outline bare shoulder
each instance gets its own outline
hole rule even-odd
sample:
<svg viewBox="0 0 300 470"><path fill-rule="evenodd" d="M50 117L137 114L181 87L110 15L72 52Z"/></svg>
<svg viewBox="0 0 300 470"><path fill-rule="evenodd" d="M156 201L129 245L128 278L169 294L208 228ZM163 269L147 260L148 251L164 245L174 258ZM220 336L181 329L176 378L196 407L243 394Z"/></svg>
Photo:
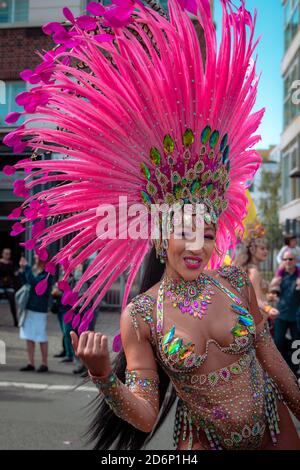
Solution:
<svg viewBox="0 0 300 470"><path fill-rule="evenodd" d="M157 300L159 287L160 287L160 282L157 283L145 292L145 295L147 295L151 297L156 300Z"/></svg>

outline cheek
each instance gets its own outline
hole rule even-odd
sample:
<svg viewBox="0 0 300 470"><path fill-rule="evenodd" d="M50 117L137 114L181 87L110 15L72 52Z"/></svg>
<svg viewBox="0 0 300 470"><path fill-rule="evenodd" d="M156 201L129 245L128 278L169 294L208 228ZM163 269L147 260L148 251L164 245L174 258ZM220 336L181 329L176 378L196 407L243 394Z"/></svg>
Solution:
<svg viewBox="0 0 300 470"><path fill-rule="evenodd" d="M185 241L183 240L174 240L172 237L169 241L168 257L171 259L173 259L181 255L185 249Z"/></svg>

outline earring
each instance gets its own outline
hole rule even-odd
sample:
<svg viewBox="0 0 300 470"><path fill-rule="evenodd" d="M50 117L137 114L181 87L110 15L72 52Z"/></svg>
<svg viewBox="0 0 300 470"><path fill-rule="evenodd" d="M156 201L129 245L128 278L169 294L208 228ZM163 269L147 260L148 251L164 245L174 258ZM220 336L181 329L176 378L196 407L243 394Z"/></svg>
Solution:
<svg viewBox="0 0 300 470"><path fill-rule="evenodd" d="M167 258L167 253L165 249L162 249L159 254L160 258L160 262L163 264L164 264Z"/></svg>

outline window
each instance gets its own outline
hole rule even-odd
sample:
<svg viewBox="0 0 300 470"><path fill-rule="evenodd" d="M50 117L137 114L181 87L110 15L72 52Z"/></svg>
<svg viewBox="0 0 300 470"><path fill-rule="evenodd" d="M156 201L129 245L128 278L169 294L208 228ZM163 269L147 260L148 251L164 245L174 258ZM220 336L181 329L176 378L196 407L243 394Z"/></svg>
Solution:
<svg viewBox="0 0 300 470"><path fill-rule="evenodd" d="M15 111L23 111L23 107L16 105L15 100L16 95L17 95L23 91L25 91L26 86L25 82L21 81L13 81L9 82L5 82L5 103L0 102L0 127L8 127L17 126L25 120L23 116L19 119L17 123L7 125L5 122L5 118L8 113Z"/></svg>
<svg viewBox="0 0 300 470"><path fill-rule="evenodd" d="M299 99L299 93L297 89L293 88L293 83L299 80L299 58L300 52L298 52L298 55L294 61L289 68L284 78L284 129L300 114L300 103L293 102L293 95L296 91L297 93L296 98Z"/></svg>
<svg viewBox="0 0 300 470"><path fill-rule="evenodd" d="M291 180L290 175L290 155L289 151L283 155L282 166L282 190L283 204L287 204L291 200L290 191Z"/></svg>
<svg viewBox="0 0 300 470"><path fill-rule="evenodd" d="M291 43L299 28L299 0L287 0L284 8L285 24L285 49L287 50Z"/></svg>
<svg viewBox="0 0 300 470"><path fill-rule="evenodd" d="M4 23L27 22L28 20L29 4L29 0L0 0L0 25Z"/></svg>

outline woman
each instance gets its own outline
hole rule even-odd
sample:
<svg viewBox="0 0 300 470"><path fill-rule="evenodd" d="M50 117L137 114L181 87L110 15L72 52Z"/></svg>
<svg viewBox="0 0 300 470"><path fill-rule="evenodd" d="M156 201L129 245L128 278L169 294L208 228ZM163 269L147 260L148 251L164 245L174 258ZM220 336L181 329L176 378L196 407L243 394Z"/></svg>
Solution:
<svg viewBox="0 0 300 470"><path fill-rule="evenodd" d="M260 270L260 263L266 261L268 254L268 247L264 229L258 221L247 226L247 234L240 246L240 251L236 259L234 264L246 271L253 286L255 291L258 303L263 315L271 320L272 320L278 316L278 310L271 305L268 300L269 287L269 283L264 279Z"/></svg>
<svg viewBox="0 0 300 470"><path fill-rule="evenodd" d="M175 434L178 448L267 448L297 448L299 442L280 394L299 418L299 390L296 382L275 348L262 320L253 289L245 274L233 268L218 271L230 246L236 247L237 234L246 213L246 191L261 163L261 158L254 147L261 137L255 134L265 110L252 114L258 83L253 56L255 23L242 0L238 9L231 0L221 0L223 14L222 35L219 49L209 0L171 0L168 5L169 15L161 15L138 0L104 7L93 2L88 5L89 16L75 18L69 9L63 9L71 28L53 23L45 25L44 30L59 44L34 71L25 71L23 77L39 85L17 99L36 116L6 136L5 143L19 148L25 145L34 150L37 160L17 162L15 168L26 168L26 180L15 185L17 193L26 194L20 224L13 229L18 232L27 221L27 210L34 202L38 221L32 243L44 248L61 238L68 240L51 260L52 264L65 266L65 274L62 287L66 301L71 307L64 317L80 335L72 334L74 348L89 370L92 378L104 394L93 425L97 448L109 448L117 437L119 448L140 448L154 427L160 408L164 419L174 397L163 401L170 381L180 399ZM115 280L125 271L128 275L122 306L121 327L123 349L118 357L116 374L112 374L105 335L87 332L98 305ZM126 307L132 284L152 242L154 244L141 295ZM97 253L72 291L66 282L73 270L93 253ZM39 159L40 149L56 152L56 160ZM178 232L178 208L183 208L186 227ZM186 241L195 226L200 233L196 237L197 247ZM165 270L157 266L155 254L167 263ZM277 410L280 416L280 425L288 440L279 435ZM39 121L43 113L43 127L32 127L32 121ZM202 27L205 44L200 44L197 33ZM90 280L92 284L79 296L82 286ZM7 122L14 122L18 115L8 115ZM204 271L209 261L212 271ZM113 343L117 350L118 336Z"/></svg>
<svg viewBox="0 0 300 470"><path fill-rule="evenodd" d="M233 267L212 271L203 271L215 248L216 227L206 226L204 247L200 250L192 252L185 249L185 239L178 241L171 235L163 279L131 302L121 316L121 332L126 360L126 386L116 376L125 371L117 367L113 373L109 357L106 336L100 333L82 333L79 342L75 333L71 332L75 353L84 361L92 378L104 396L112 411L103 402L96 419L98 435L96 440L100 449L112 443L122 428L121 423L113 433L117 419L112 417L112 412L144 433L151 433L154 428L160 407L159 392L159 378L163 370L168 375L179 399L174 434L177 449L284 449L300 449L300 442L284 401L288 404L298 418L300 417L300 392L296 381L274 345L258 306L254 290L245 273ZM212 298L202 317L182 313L182 308L173 307L180 295L189 300L188 291L193 286L198 294L202 279L206 284L205 291L207 296ZM150 269L145 275L149 278L160 273ZM191 360L184 367L181 363L184 357ZM246 328L245 324L252 325L245 334ZM278 412L280 418L274 418Z"/></svg>
<svg viewBox="0 0 300 470"><path fill-rule="evenodd" d="M17 327L18 325L17 314L15 300L15 285L14 287L15 272L13 264L11 260L11 250L8 248L3 248L2 255L0 259L0 293L5 296L9 300L10 308L14 323L14 326Z"/></svg>
<svg viewBox="0 0 300 470"><path fill-rule="evenodd" d="M50 293L50 285L41 296L36 293L36 286L40 283L45 280L48 275L45 269L45 262L41 260L37 254L34 255L35 264L32 269L28 264L27 261L23 256L20 260L20 276L24 284L28 283L31 287L27 304L25 319L20 329L20 338L26 340L28 359L28 364L20 369L20 371L35 371L35 361L34 357L35 349L35 343L39 343L42 357L42 363L36 372L48 372L48 347L47 324L47 316Z"/></svg>

